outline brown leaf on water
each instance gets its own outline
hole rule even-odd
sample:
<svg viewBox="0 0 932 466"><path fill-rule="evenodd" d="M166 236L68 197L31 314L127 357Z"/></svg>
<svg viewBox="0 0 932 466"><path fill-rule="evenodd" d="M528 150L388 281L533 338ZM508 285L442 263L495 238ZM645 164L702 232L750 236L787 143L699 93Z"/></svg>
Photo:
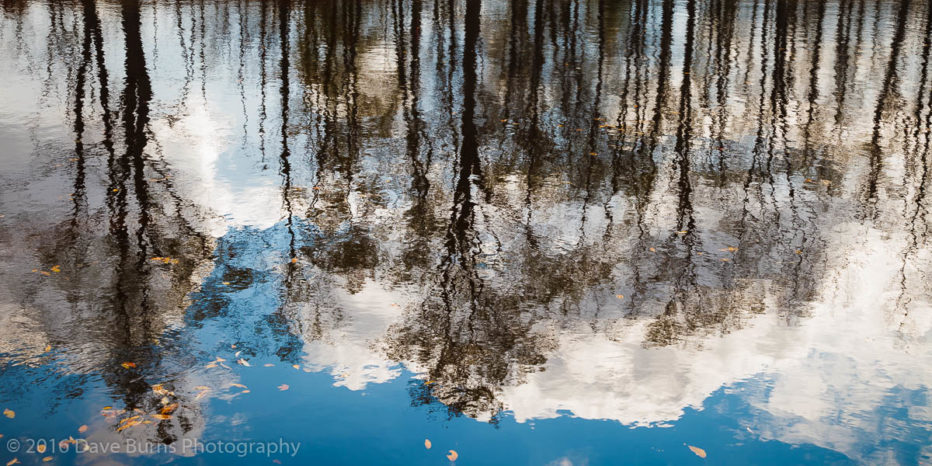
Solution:
<svg viewBox="0 0 932 466"><path fill-rule="evenodd" d="M12 465L20 463L18 459L17 458L13 458L13 459L6 463L6 466L12 466Z"/></svg>
<svg viewBox="0 0 932 466"><path fill-rule="evenodd" d="M652 247L650 248L649 249L650 252L655 252L656 250L656 249Z"/></svg>
<svg viewBox="0 0 932 466"><path fill-rule="evenodd" d="M6 417L11 419L15 418L15 412L12 410L8 409L4 409L3 413Z"/></svg>
<svg viewBox="0 0 932 466"><path fill-rule="evenodd" d="M213 362L209 362L205 367L206 368L213 368L217 367L217 363Z"/></svg>
<svg viewBox="0 0 932 466"><path fill-rule="evenodd" d="M290 388L289 385L285 384L283 384L276 387L281 391L285 391L289 389Z"/></svg>
<svg viewBox="0 0 932 466"><path fill-rule="evenodd" d="M210 390L208 389L206 389L201 391L195 396L196 401L198 399L200 399L206 395Z"/></svg>
<svg viewBox="0 0 932 466"><path fill-rule="evenodd" d="M164 406L160 411L161 414L172 414L179 406L178 402Z"/></svg>
<svg viewBox="0 0 932 466"><path fill-rule="evenodd" d="M151 416L156 419L163 420L167 420L171 419L171 415L165 414L152 414Z"/></svg>
<svg viewBox="0 0 932 466"><path fill-rule="evenodd" d="M154 393L158 394L159 395L166 395L171 393L171 392L164 388L162 384L156 384L151 387Z"/></svg>
<svg viewBox="0 0 932 466"><path fill-rule="evenodd" d="M45 444L40 443L36 445L36 451L40 454L41 454L45 452L47 447L46 446Z"/></svg>
<svg viewBox="0 0 932 466"><path fill-rule="evenodd" d="M430 440L429 439L425 439L424 441L424 445L427 450L431 449L432 444Z"/></svg>
<svg viewBox="0 0 932 466"><path fill-rule="evenodd" d="M452 462L452 461L456 461L458 457L458 453L454 450L449 450L449 453L446 455L448 459Z"/></svg>
<svg viewBox="0 0 932 466"><path fill-rule="evenodd" d="M293 264L298 262L298 259L296 258L291 258L291 261L289 261Z"/></svg>
<svg viewBox="0 0 932 466"><path fill-rule="evenodd" d="M43 460L41 461L45 462L49 462L53 460L54 458L51 456L47 456L41 459Z"/></svg>
<svg viewBox="0 0 932 466"><path fill-rule="evenodd" d="M87 425L83 425L79 427L78 430L79 433L83 433L87 431L88 430L88 426Z"/></svg>
<svg viewBox="0 0 932 466"><path fill-rule="evenodd" d="M53 272L58 273L62 272L61 271L60 265L55 265L49 269Z"/></svg>
<svg viewBox="0 0 932 466"><path fill-rule="evenodd" d="M248 387L242 384L236 383L230 383L229 387L236 387L244 389L247 389Z"/></svg>
<svg viewBox="0 0 932 466"><path fill-rule="evenodd" d="M693 453L701 458L706 458L707 454L705 450L701 448L695 446L689 445L687 445L688 447Z"/></svg>
<svg viewBox="0 0 932 466"><path fill-rule="evenodd" d="M199 386L195 386L194 389L197 390L201 391L204 390L208 390L209 388L208 386L200 385Z"/></svg>
<svg viewBox="0 0 932 466"><path fill-rule="evenodd" d="M121 363L121 366L126 369L135 368L136 366L137 365L133 362L125 362Z"/></svg>

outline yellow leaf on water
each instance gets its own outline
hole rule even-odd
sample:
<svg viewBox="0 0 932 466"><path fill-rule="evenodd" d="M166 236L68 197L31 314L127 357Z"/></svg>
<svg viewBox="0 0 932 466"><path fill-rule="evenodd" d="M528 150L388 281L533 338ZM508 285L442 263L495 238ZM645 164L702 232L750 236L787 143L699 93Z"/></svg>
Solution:
<svg viewBox="0 0 932 466"><path fill-rule="evenodd" d="M236 387L245 389L248 388L248 387L242 384L236 383L230 383L230 387Z"/></svg>
<svg viewBox="0 0 932 466"><path fill-rule="evenodd" d="M689 232L687 231L689 230L680 230L682 231L678 231L677 234L683 235Z"/></svg>
<svg viewBox="0 0 932 466"><path fill-rule="evenodd" d="M292 365L293 368L297 370L298 368L299 370L300 366L296 364Z"/></svg>
<svg viewBox="0 0 932 466"><path fill-rule="evenodd" d="M283 384L276 387L281 391L285 391L289 389L290 388L289 385L285 384Z"/></svg>
<svg viewBox="0 0 932 466"><path fill-rule="evenodd" d="M430 449L432 445L430 440L425 438L424 445L426 449Z"/></svg>
<svg viewBox="0 0 932 466"><path fill-rule="evenodd" d="M163 407L160 411L161 414L171 414L179 407L178 403L173 403Z"/></svg>
<svg viewBox="0 0 932 466"><path fill-rule="evenodd" d="M449 453L446 455L449 460L452 461L456 461L458 457L458 453L454 450L449 450Z"/></svg>
<svg viewBox="0 0 932 466"><path fill-rule="evenodd" d="M205 368L213 368L217 367L217 364L215 362L211 362L206 365Z"/></svg>
<svg viewBox="0 0 932 466"><path fill-rule="evenodd" d="M620 294L616 294L616 298L620 299L624 299L624 295Z"/></svg>
<svg viewBox="0 0 932 466"><path fill-rule="evenodd" d="M3 413L6 417L11 419L15 418L15 412L12 410L8 409L4 409Z"/></svg>
<svg viewBox="0 0 932 466"><path fill-rule="evenodd" d="M47 456L41 459L43 460L41 461L45 462L49 462L53 460L54 458L51 456Z"/></svg>
<svg viewBox="0 0 932 466"><path fill-rule="evenodd" d="M199 392L195 397L196 400L201 398L207 394L207 393L211 390L207 389Z"/></svg>
<svg viewBox="0 0 932 466"><path fill-rule="evenodd" d="M695 454L701 458L706 458L707 454L705 450L701 448L695 446L689 445L687 445L690 450Z"/></svg>
<svg viewBox="0 0 932 466"><path fill-rule="evenodd" d="M58 273L61 271L60 265L55 265L49 269L53 272Z"/></svg>
<svg viewBox="0 0 932 466"><path fill-rule="evenodd" d="M52 348L51 345L47 345L44 349L44 352L48 352L51 351Z"/></svg>
<svg viewBox="0 0 932 466"><path fill-rule="evenodd" d="M6 463L6 466L11 466L15 464L20 463L18 459L16 458L13 459Z"/></svg>
<svg viewBox="0 0 932 466"><path fill-rule="evenodd" d="M151 416L156 419L163 420L167 420L171 419L171 415L165 414L152 414Z"/></svg>
<svg viewBox="0 0 932 466"><path fill-rule="evenodd" d="M121 366L126 369L135 368L136 366L137 365L133 362L125 362L121 363Z"/></svg>
<svg viewBox="0 0 932 466"><path fill-rule="evenodd" d="M40 443L36 445L36 451L40 454L44 453L46 450L46 445Z"/></svg>
<svg viewBox="0 0 932 466"><path fill-rule="evenodd" d="M296 258L291 258L291 261L289 261L293 264L298 262L298 259Z"/></svg>
<svg viewBox="0 0 932 466"><path fill-rule="evenodd" d="M88 426L87 425L83 425L79 427L78 430L79 433L83 433L87 431L88 430Z"/></svg>

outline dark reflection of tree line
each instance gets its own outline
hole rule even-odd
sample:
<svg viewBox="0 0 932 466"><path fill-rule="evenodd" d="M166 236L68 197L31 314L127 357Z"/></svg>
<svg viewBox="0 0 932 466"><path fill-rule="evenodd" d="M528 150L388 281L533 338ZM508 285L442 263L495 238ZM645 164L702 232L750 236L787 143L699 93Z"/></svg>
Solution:
<svg viewBox="0 0 932 466"><path fill-rule="evenodd" d="M832 149L864 118L855 114L863 85L854 80L868 45L884 72L873 110L860 208L871 220L890 213L880 194L894 195L896 181L883 178L888 159L901 150L908 169L901 186L915 186L902 214L910 238L902 259L899 313L908 314L916 283L910 271L925 266L919 254L928 233L927 189L932 108L929 73L931 8L916 1L887 6L866 0L829 2L757 1L749 7L732 0L631 0L620 8L602 1L517 0L507 4L504 18L485 14L492 2L440 0L343 1L325 5L241 1L213 5L216 17L207 16L205 2L172 3L185 79L178 105L184 108L197 78L202 99L209 100L210 34L238 20L237 85L243 111L243 144L248 145L247 66L258 65L258 134L262 165L278 163L290 256L302 260L286 266L282 306L268 319L277 329L318 339L326 330L320 323L342 311L321 298L328 292L301 273L305 263L346 280L347 290L358 291L364 278L379 275L399 284L419 283L426 299L411 308L385 338L390 356L423 366L434 383L413 388L414 398L425 403L439 398L452 414L497 413L502 407L497 392L544 364L550 343L531 329L539 321L590 321L594 328L613 318L652 318L645 346L677 345L696 335L735 330L773 294L788 324L805 315L808 303L818 295L825 259L823 229L846 219L839 186L852 159ZM156 358L144 344L159 333L153 321L167 302L156 296L153 256L178 258L180 264L169 269L175 297L184 297L194 267L210 258L209 242L183 213L193 210L175 191L149 127L152 94L138 2L121 3L125 79L118 99L111 98L97 3L83 0L73 93L74 205L67 242L77 269L88 267L89 236L97 234L87 198L87 157L100 151L106 156L107 251L98 251L115 270L94 298L108 297L115 357L138 351L137 359ZM350 214L350 195L365 193L364 212L385 206L385 191L363 167L372 150L405 168L404 196L408 199L400 258L388 260L378 253L377 226ZM385 44L392 45L393 79L377 96L362 90L363 53ZM550 210L565 205L580 209L575 245L560 245L538 227ZM345 221L351 224L343 246L300 247L295 219L306 219L332 235ZM96 91L103 134L100 146L89 149L84 140L88 85ZM52 2L48 52L68 46L63 5ZM918 40L922 48L918 76L901 76L905 58ZM114 378L134 403L148 391L146 381ZM508 176L516 174L524 191L517 206L503 197ZM314 190L295 179L295 168L312 167ZM901 94L906 82L917 86L911 116ZM658 232L657 218L671 211L670 231ZM723 212L718 224L704 223L703 210ZM881 43L884 18L893 24L889 45ZM277 86L279 114L270 115L267 106ZM22 4L5 0L2 10L13 17ZM265 158L267 146L280 145L278 160ZM716 249L738 246L723 264ZM618 286L626 290L624 300L608 302ZM397 114L405 126L397 135L391 127ZM632 209L617 217L618 198ZM750 135L733 130L749 120ZM267 136L279 124L278 142ZM384 29L372 26L383 15Z"/></svg>

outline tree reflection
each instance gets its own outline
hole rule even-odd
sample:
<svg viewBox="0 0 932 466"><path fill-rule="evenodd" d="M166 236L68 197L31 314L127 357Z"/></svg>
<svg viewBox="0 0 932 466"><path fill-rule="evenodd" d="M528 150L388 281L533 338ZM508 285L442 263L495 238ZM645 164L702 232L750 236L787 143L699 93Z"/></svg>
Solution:
<svg viewBox="0 0 932 466"><path fill-rule="evenodd" d="M25 72L50 89L65 88L69 122L69 214L48 214L58 231L32 239L45 270L59 263L73 278L59 287L85 338L108 348L98 364L131 358L155 376L167 371L152 341L165 335L167 323L185 312L193 328L215 321L268 338L239 334L248 350L296 362L304 343L324 340L351 317L338 296L360 294L368 285L405 291L412 299L380 341L389 358L422 370L429 382L411 389L415 403L440 402L450 414L494 418L504 407L499 393L541 368L555 349L554 335L580 323L611 338L630 322L646 322L643 347L685 346L739 329L759 314L771 311L789 326L808 316L831 258L826 231L861 220L907 236L901 259L897 322L930 297L920 282L927 270L928 191L932 105L929 63L932 9L920 2L823 2L707 0L557 1L410 0L314 2L121 2L118 15L92 0L41 5L3 1L3 31L15 34L18 48L33 51L23 17L45 7L49 31L41 55L24 54ZM200 105L217 115L235 107L230 130L237 162L250 161L256 180L271 166L277 182L267 204L281 219L271 227L209 231L218 214L189 182L175 183L186 169L170 163L168 142L152 126L176 127ZM105 376L133 408L147 401L150 379L116 371ZM238 290L274 285L268 309L246 311L217 282ZM58 298L19 294L43 321L54 320ZM280 270L260 264L272 251L286 259ZM119 41L105 32L107 22L120 22ZM123 56L122 69L107 69L107 56ZM68 340L68 331L47 326L52 338ZM867 73L884 77L876 84L854 78ZM23 280L23 290L43 285Z"/></svg>

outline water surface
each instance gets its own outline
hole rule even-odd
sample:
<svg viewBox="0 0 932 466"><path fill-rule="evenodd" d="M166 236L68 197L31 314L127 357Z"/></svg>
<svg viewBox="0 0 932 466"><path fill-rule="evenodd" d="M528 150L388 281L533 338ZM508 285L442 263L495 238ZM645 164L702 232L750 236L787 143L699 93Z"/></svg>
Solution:
<svg viewBox="0 0 932 466"><path fill-rule="evenodd" d="M0 459L25 463L118 463L445 464L452 449L462 464L789 464L812 463L929 464L932 459L932 307L929 180L932 167L932 7L926 1L658 0L415 0L303 2L238 0L3 1L0 5L0 405ZM297 455L198 451L189 446L217 442L300 442Z"/></svg>

